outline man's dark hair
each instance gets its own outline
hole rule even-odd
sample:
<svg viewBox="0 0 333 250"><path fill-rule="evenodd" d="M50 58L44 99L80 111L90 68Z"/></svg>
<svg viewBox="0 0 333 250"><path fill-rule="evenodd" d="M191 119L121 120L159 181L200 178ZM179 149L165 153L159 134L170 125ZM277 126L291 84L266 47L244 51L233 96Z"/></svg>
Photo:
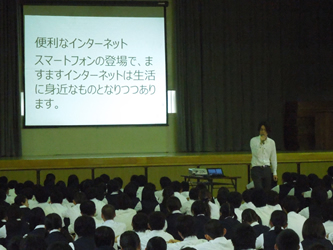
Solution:
<svg viewBox="0 0 333 250"><path fill-rule="evenodd" d="M279 250L298 250L299 248L299 241L300 241L299 237L296 232L295 232L291 229L285 229L277 236L276 241L276 245Z"/></svg>
<svg viewBox="0 0 333 250"><path fill-rule="evenodd" d="M137 213L137 214L133 216L132 221L133 230L137 232L145 232L148 228L148 216L144 213Z"/></svg>
<svg viewBox="0 0 333 250"><path fill-rule="evenodd" d="M169 177L163 176L165 177L161 177L160 180L160 184L162 189L164 189L166 187L171 185L171 181Z"/></svg>
<svg viewBox="0 0 333 250"><path fill-rule="evenodd" d="M256 234L253 228L249 224L241 223L242 224L238 224L234 229L235 231L231 240L232 240L233 245L235 250L248 249L255 249L256 235Z"/></svg>
<svg viewBox="0 0 333 250"><path fill-rule="evenodd" d="M62 221L61 217L58 214L54 213L50 213L52 214L48 214L45 218L45 227L47 231L50 231L54 229L58 229L62 227Z"/></svg>
<svg viewBox="0 0 333 250"><path fill-rule="evenodd" d="M164 213L157 211L156 212L152 212L149 217L148 222L151 229L152 230L162 230L165 224L165 218L166 220Z"/></svg>
<svg viewBox="0 0 333 250"><path fill-rule="evenodd" d="M241 194L238 192L230 192L227 196L227 201L235 208L239 208L241 204L243 199Z"/></svg>
<svg viewBox="0 0 333 250"><path fill-rule="evenodd" d="M102 212L103 217L104 215L105 220L112 220L114 218L116 214L115 215L115 210L114 206L113 206L109 204L108 204L104 206L103 205Z"/></svg>
<svg viewBox="0 0 333 250"><path fill-rule="evenodd" d="M209 235L212 239L213 239L224 236L224 228L220 221L215 219L212 219L206 223L204 227L205 234Z"/></svg>
<svg viewBox="0 0 333 250"><path fill-rule="evenodd" d="M61 192L58 190L53 190L51 193L50 197L51 203L57 203L61 204L63 200L63 196L62 192Z"/></svg>
<svg viewBox="0 0 333 250"><path fill-rule="evenodd" d="M299 200L294 196L286 196L283 200L281 205L283 206L281 207L285 209L287 213L292 212L298 212L299 208Z"/></svg>
<svg viewBox="0 0 333 250"><path fill-rule="evenodd" d="M122 249L137 249L139 246L140 248L140 239L138 235L133 231L127 231L122 234L121 233L120 240L120 245Z"/></svg>
<svg viewBox="0 0 333 250"><path fill-rule="evenodd" d="M80 237L87 237L94 236L96 224L95 225L95 221L92 217L85 215L78 217L75 221L74 226L74 230L76 234Z"/></svg>
<svg viewBox="0 0 333 250"><path fill-rule="evenodd" d="M266 132L269 133L271 132L271 128L269 124L267 122L263 121L259 123L258 127L258 131L260 131L261 127L264 126L265 126Z"/></svg>
<svg viewBox="0 0 333 250"><path fill-rule="evenodd" d="M95 203L91 201L85 201L80 204L80 210L82 215L93 216L95 215L96 209Z"/></svg>
<svg viewBox="0 0 333 250"><path fill-rule="evenodd" d="M176 228L179 233L181 233L184 238L191 236L195 236L196 234L196 229L195 224L194 217L189 215L182 215L178 217L176 223Z"/></svg>
<svg viewBox="0 0 333 250"><path fill-rule="evenodd" d="M161 237L157 236L150 238L149 240L146 247L146 250L165 250L167 249L167 245L165 240Z"/></svg>
<svg viewBox="0 0 333 250"><path fill-rule="evenodd" d="M109 246L113 247L115 239L115 235L113 230L109 227L103 226L99 227L95 230L94 238L96 246L96 247Z"/></svg>
<svg viewBox="0 0 333 250"><path fill-rule="evenodd" d="M167 204L167 209L171 212L178 210L180 210L181 206L181 204L180 200L176 197L172 196L174 197L170 197L167 199L166 206Z"/></svg>

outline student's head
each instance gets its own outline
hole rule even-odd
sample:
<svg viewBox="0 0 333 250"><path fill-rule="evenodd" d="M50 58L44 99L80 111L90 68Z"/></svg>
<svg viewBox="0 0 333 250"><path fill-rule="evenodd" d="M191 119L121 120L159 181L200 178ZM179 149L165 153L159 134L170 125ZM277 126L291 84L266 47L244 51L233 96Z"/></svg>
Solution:
<svg viewBox="0 0 333 250"><path fill-rule="evenodd" d="M181 190L181 185L179 181L173 181L171 184L171 185L173 188L174 192L180 192Z"/></svg>
<svg viewBox="0 0 333 250"><path fill-rule="evenodd" d="M110 180L110 179L109 175L105 174L101 174L100 178L101 178L104 183L107 184Z"/></svg>
<svg viewBox="0 0 333 250"><path fill-rule="evenodd" d="M180 210L181 206L180 200L176 197L173 196L173 197L168 198L166 204L168 211L171 212L178 210Z"/></svg>
<svg viewBox="0 0 333 250"><path fill-rule="evenodd" d="M92 217L85 215L78 217L75 221L74 226L74 230L76 234L80 237L91 237L94 235L95 229L96 226L95 221Z"/></svg>
<svg viewBox="0 0 333 250"><path fill-rule="evenodd" d="M20 194L16 196L14 200L15 204L19 206L20 206L24 205L28 207L29 206L27 197L25 195L21 194Z"/></svg>
<svg viewBox="0 0 333 250"><path fill-rule="evenodd" d="M207 203L212 200L212 196L210 192L206 189L203 189L199 191L199 195L198 199L206 203Z"/></svg>
<svg viewBox="0 0 333 250"><path fill-rule="evenodd" d="M120 189L121 189L123 185L123 181L122 178L118 177L115 177L114 180L118 182L119 188Z"/></svg>
<svg viewBox="0 0 333 250"><path fill-rule="evenodd" d="M152 212L149 216L148 223L151 230L162 230L164 228L165 222L165 218L166 220L164 213L155 211L157 212Z"/></svg>
<svg viewBox="0 0 333 250"><path fill-rule="evenodd" d="M45 218L45 227L47 231L50 231L54 229L60 229L62 226L62 221L61 217L58 214L54 213L50 213L52 214L48 214Z"/></svg>
<svg viewBox="0 0 333 250"><path fill-rule="evenodd" d="M87 200L87 198L85 194L86 193L80 192L76 192L74 195L73 202L75 202L75 204L80 204L85 201Z"/></svg>
<svg viewBox="0 0 333 250"><path fill-rule="evenodd" d="M6 191L2 189L0 189L0 201L5 201L7 196L6 193Z"/></svg>
<svg viewBox="0 0 333 250"><path fill-rule="evenodd" d="M148 216L146 214L142 213L137 213L137 214L133 216L132 221L132 226L134 231L139 232L145 232L148 228Z"/></svg>
<svg viewBox="0 0 333 250"><path fill-rule="evenodd" d="M138 186L135 182L131 182L127 184L124 189L124 193L128 195L130 198L134 198L136 197L137 189L138 191Z"/></svg>
<svg viewBox="0 0 333 250"><path fill-rule="evenodd" d="M139 175L137 181L138 179L138 183L140 187L144 187L147 183L147 177L144 175Z"/></svg>
<svg viewBox="0 0 333 250"><path fill-rule="evenodd" d="M284 211L278 210L276 210L272 212L270 220L270 223L273 228L274 225L275 230L274 230L276 234L280 233L284 227L285 228L286 228L288 224L287 223L287 215Z"/></svg>
<svg viewBox="0 0 333 250"><path fill-rule="evenodd" d="M61 192L58 190L53 190L51 193L50 197L51 203L57 203L61 204L63 200L63 196L62 192Z"/></svg>
<svg viewBox="0 0 333 250"><path fill-rule="evenodd" d="M282 250L298 250L299 248L299 244L300 240L299 237L296 232L291 229L285 229L277 236L276 241L275 249Z"/></svg>
<svg viewBox="0 0 333 250"><path fill-rule="evenodd" d="M161 177L160 180L160 184L162 189L164 189L166 187L171 185L171 181L169 177L163 176L165 177Z"/></svg>
<svg viewBox="0 0 333 250"><path fill-rule="evenodd" d="M266 192L262 189L256 189L254 190L253 190L251 198L253 204L257 207L262 207L266 205L267 203L267 197Z"/></svg>
<svg viewBox="0 0 333 250"><path fill-rule="evenodd" d="M199 214L203 214L210 217L210 209L208 205L202 201L198 201L200 200L196 201L192 204L191 209L191 213L192 211L193 216L198 216Z"/></svg>
<svg viewBox="0 0 333 250"><path fill-rule="evenodd" d="M21 194L22 194L26 196L28 200L31 200L33 198L34 192L33 188L29 187L24 187L26 188L22 189Z"/></svg>
<svg viewBox="0 0 333 250"><path fill-rule="evenodd" d="M327 170L327 174L331 177L333 178L333 166L330 166Z"/></svg>
<svg viewBox="0 0 333 250"><path fill-rule="evenodd" d="M110 194L114 192L118 192L120 188L119 185L119 184L116 180L112 179L114 180L110 180L107 185L109 195Z"/></svg>
<svg viewBox="0 0 333 250"><path fill-rule="evenodd" d="M165 250L167 249L167 245L165 240L161 237L157 236L153 237L148 241L146 248L146 250Z"/></svg>
<svg viewBox="0 0 333 250"><path fill-rule="evenodd" d="M252 223L261 221L261 219L256 212L252 209L248 208L249 209L245 209L242 213L242 221L243 223L252 224Z"/></svg>
<svg viewBox="0 0 333 250"><path fill-rule="evenodd" d="M252 201L252 195L253 189L247 189L242 193L242 197L244 201L245 202L247 203Z"/></svg>
<svg viewBox="0 0 333 250"><path fill-rule="evenodd" d="M313 189L311 193L311 199L312 203L320 205L324 203L327 199L328 197L326 189L324 187L318 186Z"/></svg>
<svg viewBox="0 0 333 250"><path fill-rule="evenodd" d="M38 225L44 225L45 219L45 215L44 210L39 207L35 207L37 208L34 208L29 212L28 221L30 229L32 230Z"/></svg>
<svg viewBox="0 0 333 250"><path fill-rule="evenodd" d="M47 192L46 192L44 187L40 186L38 186L35 190L35 197L36 199L39 203L43 203L47 202L48 198Z"/></svg>
<svg viewBox="0 0 333 250"><path fill-rule="evenodd" d="M188 191L189 191L189 182L186 181L182 181L181 184L181 188L183 192Z"/></svg>
<svg viewBox="0 0 333 250"><path fill-rule="evenodd" d="M179 233L183 239L187 237L196 235L196 231L194 217L189 215L182 215L178 217L176 223L176 228Z"/></svg>
<svg viewBox="0 0 333 250"><path fill-rule="evenodd" d="M299 207L299 203L298 199L294 196L287 196L283 199L282 203L282 207L287 213L292 212L298 212Z"/></svg>
<svg viewBox="0 0 333 250"><path fill-rule="evenodd" d="M132 208L132 201L130 197L125 193L120 193L122 194L119 194L117 198L118 208L119 209L125 210L129 208Z"/></svg>
<svg viewBox="0 0 333 250"><path fill-rule="evenodd" d="M55 180L56 178L54 174L50 173L48 174L47 174L45 179L44 182L44 186L54 186L55 184Z"/></svg>
<svg viewBox="0 0 333 250"><path fill-rule="evenodd" d="M73 174L69 176L67 182L67 187L72 187L77 188L79 185L79 180L77 176L78 175Z"/></svg>
<svg viewBox="0 0 333 250"><path fill-rule="evenodd" d="M189 198L192 200L198 200L199 193L199 189L195 187L196 188L192 188L189 192Z"/></svg>
<svg viewBox="0 0 333 250"><path fill-rule="evenodd" d="M168 187L165 187L162 193L163 197L163 203L166 204L166 202L169 197L174 196L174 191L172 187L170 186L166 186Z"/></svg>
<svg viewBox="0 0 333 250"><path fill-rule="evenodd" d="M133 231L127 231L122 234L121 233L120 239L120 243L121 249L133 249L140 250L141 246L140 245L140 239L138 235Z"/></svg>
<svg viewBox="0 0 333 250"><path fill-rule="evenodd" d="M272 190L269 190L267 193L267 204L270 205L275 206L275 205L279 204L279 194L276 192Z"/></svg>
<svg viewBox="0 0 333 250"><path fill-rule="evenodd" d="M27 236L21 240L20 245L20 249L25 250L43 250L47 249L47 246L45 241L43 237L41 236L33 235L29 235Z"/></svg>
<svg viewBox="0 0 333 250"><path fill-rule="evenodd" d="M323 207L323 217L324 221L333 221L333 200L328 200L323 204L322 209Z"/></svg>
<svg viewBox="0 0 333 250"><path fill-rule="evenodd" d="M219 237L223 237L225 235L226 231L226 230L220 222L219 220L212 219L206 223L204 227L205 234L205 238L208 240L211 240Z"/></svg>
<svg viewBox="0 0 333 250"><path fill-rule="evenodd" d="M228 217L232 217L236 219L237 219L237 216L234 211L234 207L230 204L229 203L225 203L221 205L220 210L220 219L223 219Z"/></svg>
<svg viewBox="0 0 333 250"><path fill-rule="evenodd" d="M238 224L234 229L235 231L231 240L232 240L233 245L235 250L248 249L255 249L256 235L256 234L253 228L249 224L245 224L241 223L242 224Z"/></svg>
<svg viewBox="0 0 333 250"><path fill-rule="evenodd" d="M282 175L282 181L285 183L292 183L293 181L293 177L291 173L289 172L284 172Z"/></svg>
<svg viewBox="0 0 333 250"><path fill-rule="evenodd" d="M153 189L149 187L144 187L143 191L142 192L142 201L153 201L157 202L155 194Z"/></svg>
<svg viewBox="0 0 333 250"><path fill-rule="evenodd" d="M95 230L94 238L96 246L96 247L100 247L105 246L113 247L115 239L115 235L113 230L109 227L103 226L99 227Z"/></svg>
<svg viewBox="0 0 333 250"><path fill-rule="evenodd" d="M96 187L90 187L86 189L85 192L86 196L88 200L91 200L97 197L97 192L98 192Z"/></svg>
<svg viewBox="0 0 333 250"><path fill-rule="evenodd" d="M238 192L230 192L227 197L227 199L228 203L229 203L235 208L239 208L241 204L243 199L241 194Z"/></svg>
<svg viewBox="0 0 333 250"><path fill-rule="evenodd" d="M304 239L324 239L325 237L325 229L320 219L315 217L310 217L304 222L302 230L302 235Z"/></svg>
<svg viewBox="0 0 333 250"><path fill-rule="evenodd" d="M89 201L85 201L80 204L80 210L82 215L93 216L95 215L96 211L96 207L94 202L87 200Z"/></svg>
<svg viewBox="0 0 333 250"><path fill-rule="evenodd" d="M102 218L105 220L113 220L116 215L114 206L113 206L109 204L105 205L104 205L102 209Z"/></svg>

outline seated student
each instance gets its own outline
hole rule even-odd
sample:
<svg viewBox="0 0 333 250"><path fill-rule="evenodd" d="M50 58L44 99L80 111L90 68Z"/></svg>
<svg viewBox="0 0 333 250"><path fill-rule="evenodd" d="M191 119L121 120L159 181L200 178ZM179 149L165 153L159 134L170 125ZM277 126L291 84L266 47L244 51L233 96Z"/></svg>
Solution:
<svg viewBox="0 0 333 250"><path fill-rule="evenodd" d="M272 192L273 191L277 192L279 196L279 200L281 201L288 195L291 190L294 189L294 185L295 183L293 181L293 177L292 173L288 172L284 172L282 175L282 183L284 183L280 185L276 185L276 186L272 188Z"/></svg>
<svg viewBox="0 0 333 250"><path fill-rule="evenodd" d="M132 219L135 214L136 214L136 210L132 209L131 206L131 200L127 194L123 193L121 193L120 195L119 193L117 200L118 208L116 211L116 215L117 215L114 219L114 221L118 222L123 223L126 225L126 230L132 230Z"/></svg>
<svg viewBox="0 0 333 250"><path fill-rule="evenodd" d="M241 204L240 209L243 210L244 210L248 208L255 210L255 207L253 203L252 202L252 195L253 189L248 189L246 190L242 193L242 197L244 202L245 203Z"/></svg>
<svg viewBox="0 0 333 250"><path fill-rule="evenodd" d="M30 209L35 208L38 203L35 198L34 195L34 189L35 187L33 183L31 182L32 183L32 187L25 187L21 192L21 194L25 195L27 197L29 206Z"/></svg>
<svg viewBox="0 0 333 250"><path fill-rule="evenodd" d="M160 211L164 213L166 217L168 215L168 211L167 208L166 203L168 199L169 198L174 196L174 191L172 187L170 186L168 186L163 189L163 200L160 204L155 207L155 211Z"/></svg>
<svg viewBox="0 0 333 250"><path fill-rule="evenodd" d="M148 186L146 185L143 190L142 193L142 198L141 202L142 208L141 212L146 213L144 214L148 215L153 212L156 206L159 205L159 204L155 196L155 192L152 187L148 185Z"/></svg>
<svg viewBox="0 0 333 250"><path fill-rule="evenodd" d="M171 184L172 187L174 191L174 196L178 198L181 204L182 207L184 203L188 201L187 200L181 193L181 183L178 181L173 181Z"/></svg>
<svg viewBox="0 0 333 250"><path fill-rule="evenodd" d="M210 210L210 218L213 219L219 219L220 215L219 207L218 205L213 203L213 201L214 201L210 192L206 189L201 189L199 192L198 200L200 200L207 204L209 206Z"/></svg>
<svg viewBox="0 0 333 250"><path fill-rule="evenodd" d="M271 214L273 211L278 210L282 210L282 208L280 204L279 203L279 196L277 192L270 190L268 191L267 192L267 212Z"/></svg>
<svg viewBox="0 0 333 250"><path fill-rule="evenodd" d="M46 242L45 242L43 237L36 235L28 235L28 236L22 239L20 243L20 249L29 250L46 250L47 248Z"/></svg>
<svg viewBox="0 0 333 250"><path fill-rule="evenodd" d="M309 187L308 177L305 175L300 174L297 178L295 184L294 192L294 196L298 199L299 203L299 209L300 211L309 205L309 200L311 199L304 197L304 193L311 190L310 185Z"/></svg>
<svg viewBox="0 0 333 250"><path fill-rule="evenodd" d="M117 199L121 192L119 190L119 183L115 180L110 180L107 185L107 193L106 198L109 204L115 207L115 209L118 209Z"/></svg>
<svg viewBox="0 0 333 250"><path fill-rule="evenodd" d="M142 191L144 187L147 183L147 177L144 175L139 175L137 179L138 187L136 196L138 197L136 198L139 198L140 201L142 198Z"/></svg>
<svg viewBox="0 0 333 250"><path fill-rule="evenodd" d="M40 186L36 186L35 191L35 197L37 202L36 207L40 207L44 212L44 214L48 206L50 206L50 204L48 202L49 197L48 196L46 192L44 187Z"/></svg>
<svg viewBox="0 0 333 250"><path fill-rule="evenodd" d="M187 215L183 215L179 217L178 218L176 224L176 228L182 240L182 241L174 243L168 243L168 250L177 250L187 246L193 246L206 242L206 240L202 239L198 239L196 235L196 231L195 222L193 216Z"/></svg>
<svg viewBox="0 0 333 250"><path fill-rule="evenodd" d="M180 211L181 204L180 200L176 197L170 197L167 201L167 208L169 212L169 214L167 217L167 226L168 224L166 231L167 232L172 235L174 239L181 240L183 240L182 239L178 233L178 231L176 228L176 224L177 218L181 216L182 215Z"/></svg>
<svg viewBox="0 0 333 250"><path fill-rule="evenodd" d="M250 225L246 224L240 224L236 226L235 231L235 232L232 239L231 239L235 250L251 249L255 249L256 234L254 230Z"/></svg>
<svg viewBox="0 0 333 250"><path fill-rule="evenodd" d="M128 195L131 201L131 206L129 207L137 211L141 211L142 209L142 205L140 200L137 196L138 184L134 182L131 182L127 184L124 189L124 193Z"/></svg>
<svg viewBox="0 0 333 250"><path fill-rule="evenodd" d="M115 237L113 230L110 227L102 226L95 230L94 238L96 247L95 249L98 250L114 250L113 245L114 245Z"/></svg>
<svg viewBox="0 0 333 250"><path fill-rule="evenodd" d="M38 207L34 207L30 212L30 216L29 214L28 220L30 231L28 234L28 236L34 235L42 237L44 239L46 236L47 232L45 228L45 215L44 211L40 208Z"/></svg>
<svg viewBox="0 0 333 250"><path fill-rule="evenodd" d="M26 196L22 194L20 194L16 196L14 201L17 206L19 206L22 213L22 219L23 221L27 221L27 217L28 217L30 210L28 200Z"/></svg>
<svg viewBox="0 0 333 250"><path fill-rule="evenodd" d="M62 221L62 226L65 226L64 220L65 218L69 218L69 215L68 208L67 208L63 206L62 207L63 195L60 191L55 189L56 190L51 191L50 200L50 205L45 208L45 214L47 215L52 213L56 213L57 214L61 217Z"/></svg>
<svg viewBox="0 0 333 250"><path fill-rule="evenodd" d="M166 242L162 237L156 236L152 238L148 241L147 245L146 250L167 250L167 246Z"/></svg>
<svg viewBox="0 0 333 250"><path fill-rule="evenodd" d="M323 245L328 249L333 249L332 243L329 240L325 239L325 229L320 219L316 217L312 217L308 219L307 219L304 224L303 226L302 233L304 239L301 243L304 250L306 250L312 245L318 243Z"/></svg>
<svg viewBox="0 0 333 250"><path fill-rule="evenodd" d="M322 215L323 215L322 210L322 206L327 199L328 196L327 195L326 189L324 187L318 186L313 189L311 193L311 201L309 206L301 210L299 213L300 214L306 218L315 217L319 218L322 220L323 220Z"/></svg>
<svg viewBox="0 0 333 250"><path fill-rule="evenodd" d="M246 209L245 209L242 214L242 223L244 223L248 224L254 229L256 236L256 238L263 233L268 232L270 228L261 224L261 219L256 213L253 209L248 209L250 208Z"/></svg>
<svg viewBox="0 0 333 250"><path fill-rule="evenodd" d="M181 193L188 201L189 199L189 193L190 187L189 189L190 185L189 187L189 182L185 181L182 181L181 184Z"/></svg>
<svg viewBox="0 0 333 250"><path fill-rule="evenodd" d="M106 226L110 227L114 231L115 237L117 237L121 235L126 229L126 224L121 222L117 222L113 220L116 216L116 212L115 208L111 205L107 204L102 209L102 218L104 222L99 226Z"/></svg>
<svg viewBox="0 0 333 250"><path fill-rule="evenodd" d="M218 190L217 196L215 200L215 205L216 203L219 207L220 206L224 203L227 202L227 197L229 193L230 192L228 188L224 187L220 187ZM201 183L198 183L197 188L202 189L207 189L207 187L203 188L205 187L200 188L199 185L205 185Z"/></svg>
<svg viewBox="0 0 333 250"><path fill-rule="evenodd" d="M140 239L136 233L132 231L127 231L121 234L119 244L122 250L131 249L136 250L140 250Z"/></svg>
<svg viewBox="0 0 333 250"><path fill-rule="evenodd" d="M141 244L141 248L144 249L146 248L147 243L149 240L151 238L155 236L160 236L161 237L167 242L172 239L173 239L173 236L168 233L163 231L163 229L165 225L165 215L161 212L154 212L150 214L148 222L148 225L151 231L145 235L140 238Z"/></svg>
<svg viewBox="0 0 333 250"><path fill-rule="evenodd" d="M104 198L104 196L99 196L98 193L102 193L104 192L100 190L96 187L91 187L87 189L86 189L85 193L87 197L87 199L91 201L95 204L96 210L95 215L97 219L102 220L101 213L101 211L104 205L107 205L102 201Z"/></svg>
<svg viewBox="0 0 333 250"><path fill-rule="evenodd" d="M9 181L7 185L8 189L7 189L8 191L6 192L7 196L5 201L10 204L10 205L14 203L14 200L16 196L15 189L15 187L18 182L16 180L13 180Z"/></svg>
<svg viewBox="0 0 333 250"><path fill-rule="evenodd" d="M283 210L287 213L288 228L294 230L297 234L301 242L303 240L302 231L303 225L306 220L306 218L298 213L299 203L298 199L294 196L286 196L282 203Z"/></svg>
<svg viewBox="0 0 333 250"><path fill-rule="evenodd" d="M300 241L298 236L296 232L291 229L285 229L280 233L276 239L276 243L275 248L277 250L298 250Z"/></svg>
<svg viewBox="0 0 333 250"><path fill-rule="evenodd" d="M123 182L122 178L118 177L116 177L113 179L117 181L119 186L119 190L121 193L124 192L123 186Z"/></svg>
<svg viewBox="0 0 333 250"><path fill-rule="evenodd" d="M195 225L195 227L197 230L196 234L197 238L201 239L205 239L204 225L210 220L210 209L208 205L202 201L196 201L192 204L191 209L192 213L194 217Z"/></svg>
<svg viewBox="0 0 333 250"><path fill-rule="evenodd" d="M96 225L94 220L91 216L84 215L77 218L74 225L75 232L78 237L78 238L74 243L75 250L81 250L79 249L86 250L94 250L96 246L95 243L94 237Z"/></svg>
<svg viewBox="0 0 333 250"><path fill-rule="evenodd" d="M85 201L80 204L80 209L82 217L84 215L85 215L93 218L96 226L102 224L103 222L103 220L100 220L98 219L94 216L96 211L95 204L95 203L89 200L87 201ZM68 226L68 230L70 234L76 233L75 232L74 227L74 223Z"/></svg>
<svg viewBox="0 0 333 250"><path fill-rule="evenodd" d="M227 202L233 206L235 215L236 215L239 222L241 222L241 218L242 210L240 208L242 201L242 195L238 192L229 192L227 198ZM220 207L222 205L221 203Z"/></svg>
<svg viewBox="0 0 333 250"><path fill-rule="evenodd" d="M61 218L58 214L54 213L51 213L45 217L45 227L48 233L47 237L45 238L45 242L46 242L48 246L53 243L59 241L68 243L72 241L72 239L68 232L62 229L62 223Z"/></svg>
<svg viewBox="0 0 333 250"><path fill-rule="evenodd" d="M282 232L283 229L287 227L287 217L286 213L282 211L276 210L271 215L270 224L271 228L270 231L264 233L259 236L256 240L256 249L261 249L261 248L269 250L274 250L274 246L276 242L276 238L280 232Z"/></svg>
<svg viewBox="0 0 333 250"><path fill-rule="evenodd" d="M323 208L323 217L324 221L323 225L325 229L326 233L326 235L333 233L333 202L332 200L328 200L324 203Z"/></svg>
<svg viewBox="0 0 333 250"><path fill-rule="evenodd" d="M224 237L226 230L221 223L217 220L212 219L206 223L205 226L205 238L209 241L195 246L196 250L209 250L224 249L228 250L229 249L234 249L232 242Z"/></svg>
<svg viewBox="0 0 333 250"><path fill-rule="evenodd" d="M188 201L184 203L180 210L183 214L192 215L191 208L192 205L197 199L198 201L199 189L195 187L196 188L192 188L189 193L189 197Z"/></svg>
<svg viewBox="0 0 333 250"><path fill-rule="evenodd" d="M132 220L132 224L133 230L137 233L140 238L144 236L146 234L150 232L149 228L148 227L148 216L144 213L139 212L134 216Z"/></svg>
<svg viewBox="0 0 333 250"><path fill-rule="evenodd" d="M252 193L252 201L256 208L254 209L255 211L260 217L262 221L262 225L269 226L269 223L271 215L271 211L267 206L267 196L266 192L262 189L254 189Z"/></svg>
<svg viewBox="0 0 333 250"><path fill-rule="evenodd" d="M76 192L74 195L73 204L75 205L68 209L68 215L70 223L71 224L73 224L78 217L81 216L80 204L87 200L85 193L81 192Z"/></svg>
<svg viewBox="0 0 333 250"><path fill-rule="evenodd" d="M164 176L160 178L160 182L161 190L156 191L155 194L156 197L158 202L161 203L162 203L163 199L163 192L166 187L171 186L171 181L169 177Z"/></svg>
<svg viewBox="0 0 333 250"><path fill-rule="evenodd" d="M6 202L7 195L5 190L1 189L0 190L0 206L5 207L11 206L10 205L8 202Z"/></svg>
<svg viewBox="0 0 333 250"><path fill-rule="evenodd" d="M237 216L234 211L234 209L232 205L228 203L225 203L221 205L220 212L221 215L219 220L220 222L226 230L226 234L223 236L227 239L231 239L233 237L234 231L235 226L236 226L241 223L238 220Z"/></svg>

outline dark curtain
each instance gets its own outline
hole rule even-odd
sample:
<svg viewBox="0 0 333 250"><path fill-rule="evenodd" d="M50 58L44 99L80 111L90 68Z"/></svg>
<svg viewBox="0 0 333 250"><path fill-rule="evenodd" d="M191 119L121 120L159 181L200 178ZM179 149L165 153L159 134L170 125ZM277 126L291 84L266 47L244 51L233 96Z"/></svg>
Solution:
<svg viewBox="0 0 333 250"><path fill-rule="evenodd" d="M20 8L18 6L17 0L1 0L0 3L0 157L14 157L21 156L22 152L21 147L20 112L19 70L19 51L18 46L19 42L19 26L18 24Z"/></svg>
<svg viewBox="0 0 333 250"><path fill-rule="evenodd" d="M189 152L250 151L249 142L252 137L258 135L257 125L261 121L268 121L273 130L269 136L275 140L277 149L284 149L284 111L286 101L306 101L317 94L317 99L326 95L326 100L333 100L332 93L333 66L332 39L332 0L319 1L299 0L223 0L215 1L193 0L175 0L177 58L177 81L178 143L179 151Z"/></svg>
<svg viewBox="0 0 333 250"><path fill-rule="evenodd" d="M177 72L178 134L180 151L194 152L235 151L248 151L250 138L258 134L257 126L260 121L268 121L272 126L272 131L271 137L276 141L277 147L281 147L283 135L282 127L283 121L283 89L281 69L281 38L279 6L276 1L266 1L250 0L210 1L191 0L187 1L177 1L176 8L176 17L177 55L178 59Z"/></svg>

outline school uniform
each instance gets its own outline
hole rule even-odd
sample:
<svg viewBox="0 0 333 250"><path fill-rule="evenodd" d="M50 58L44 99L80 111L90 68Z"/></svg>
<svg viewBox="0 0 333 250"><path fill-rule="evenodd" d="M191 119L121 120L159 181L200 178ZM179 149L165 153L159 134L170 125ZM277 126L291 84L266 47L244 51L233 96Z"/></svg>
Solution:
<svg viewBox="0 0 333 250"><path fill-rule="evenodd" d="M94 250L96 247L93 235L92 237L80 237L73 243L75 248L75 250Z"/></svg>
<svg viewBox="0 0 333 250"><path fill-rule="evenodd" d="M303 225L306 220L307 219L303 216L295 212L292 211L287 214L287 218L288 224L287 228L294 230L296 232L300 239L301 242L303 239L302 231Z"/></svg>
<svg viewBox="0 0 333 250"><path fill-rule="evenodd" d="M192 204L197 200L193 200L191 199L189 200L183 204L183 205L180 209L180 211L184 214L188 215L192 215L191 208Z"/></svg>
<svg viewBox="0 0 333 250"><path fill-rule="evenodd" d="M47 234L47 231L45 227L45 225L38 225L33 229L35 230L33 230L26 235L30 236L30 235L42 237L44 240Z"/></svg>
<svg viewBox="0 0 333 250"><path fill-rule="evenodd" d="M129 208L128 209L124 209L116 210L116 215L114 219L115 222L124 223L126 226L126 231L129 230L133 230L132 224L132 220L134 216L135 216L137 212L133 209Z"/></svg>
<svg viewBox="0 0 333 250"><path fill-rule="evenodd" d="M69 243L66 237L57 229L54 229L50 231L48 235L45 239L45 241L48 246L53 243L56 242L64 242Z"/></svg>
<svg viewBox="0 0 333 250"><path fill-rule="evenodd" d="M146 246L149 240L154 237L157 236L161 237L167 242L172 239L173 239L173 236L170 234L162 230L152 230L141 238L140 239L141 245L141 249L146 249Z"/></svg>
<svg viewBox="0 0 333 250"><path fill-rule="evenodd" d="M101 218L102 212L101 213L102 209L106 204L102 201L99 200L95 198L90 200L93 202L94 202L96 209L96 213L95 215L98 219L102 220L102 216Z"/></svg>
<svg viewBox="0 0 333 250"><path fill-rule="evenodd" d="M167 250L178 250L187 247L193 247L200 244L207 242L207 240L201 239L199 239L195 236L189 236L185 238L181 241L176 243L167 243Z"/></svg>
<svg viewBox="0 0 333 250"><path fill-rule="evenodd" d="M200 214L196 216L194 216L195 227L196 229L196 236L200 239L205 239L205 235L204 226L210 219L209 217L204 215L205 214Z"/></svg>
<svg viewBox="0 0 333 250"><path fill-rule="evenodd" d="M167 220L168 228L167 226L166 232L167 232L172 235L174 239L181 240L183 240L182 239L178 233L178 230L176 229L177 219L183 214L178 210L174 211L169 215L166 220Z"/></svg>
<svg viewBox="0 0 333 250"><path fill-rule="evenodd" d="M269 231L270 229L269 227L262 225L257 222L253 222L251 225L252 228L254 229L256 236L257 237L262 234Z"/></svg>
<svg viewBox="0 0 333 250"><path fill-rule="evenodd" d="M234 247L231 241L222 236L223 237L218 237L214 239L204 243L194 246L197 250L215 250L220 249L229 250L233 250L234 248Z"/></svg>
<svg viewBox="0 0 333 250"><path fill-rule="evenodd" d="M115 237L119 236L126 231L126 224L121 222L117 222L113 220L107 220L102 223L103 224L98 225L98 227L102 226L106 226L111 228L112 229L113 229L115 236Z"/></svg>

